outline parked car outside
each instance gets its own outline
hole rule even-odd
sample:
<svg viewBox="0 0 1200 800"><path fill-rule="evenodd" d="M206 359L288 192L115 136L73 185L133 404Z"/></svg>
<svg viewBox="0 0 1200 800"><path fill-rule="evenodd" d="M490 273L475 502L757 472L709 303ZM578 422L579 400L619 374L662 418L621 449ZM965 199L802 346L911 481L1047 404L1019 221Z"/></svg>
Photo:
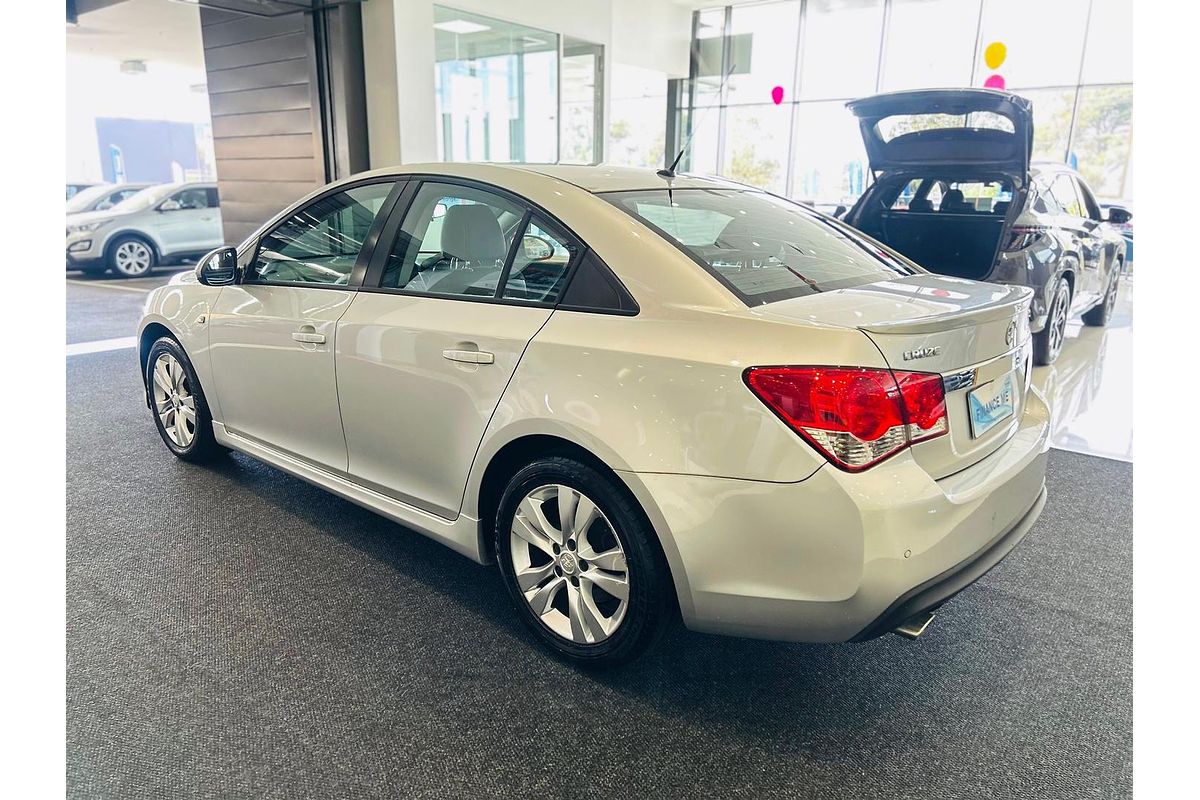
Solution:
<svg viewBox="0 0 1200 800"><path fill-rule="evenodd" d="M66 195L65 199L70 200L74 195L83 190L95 185L94 183L88 183L66 183Z"/></svg>
<svg viewBox="0 0 1200 800"><path fill-rule="evenodd" d="M67 201L65 210L69 221L72 215L86 212L107 210L126 199L149 187L152 184L140 183L128 184L105 184L89 187L78 192Z"/></svg>
<svg viewBox="0 0 1200 800"><path fill-rule="evenodd" d="M67 268L97 274L110 270L123 277L141 277L150 273L157 265L200 255L223 243L223 232L216 184L191 182L160 185L145 189L108 209L74 215L68 220L66 232L66 252Z"/></svg>
<svg viewBox="0 0 1200 800"><path fill-rule="evenodd" d="M1026 534L1043 507L1049 411L1030 381L1029 290L932 275L837 221L785 199L729 182L626 168L441 163L370 172L320 189L276 216L237 248L222 248L148 295L137 343L148 405L164 445L180 458L199 462L233 448L361 504L484 563L497 562L521 620L553 651L585 664L628 659L652 642L677 612L696 631L818 643L858 641L893 631L916 637L937 607L1004 557Z"/></svg>
<svg viewBox="0 0 1200 800"><path fill-rule="evenodd" d="M985 89L942 89L896 92L848 102L847 106L858 118L875 180L845 217L847 222L934 272L955 277L1030 287L1035 291L1030 313L1036 364L1051 364L1062 348L1068 317L1081 313L1085 325L1104 326L1111 316L1125 259L1125 242L1115 225L1130 221L1129 212L1115 209L1105 216L1085 180L1065 165L1031 163L1033 127L1031 103L1017 95Z"/></svg>

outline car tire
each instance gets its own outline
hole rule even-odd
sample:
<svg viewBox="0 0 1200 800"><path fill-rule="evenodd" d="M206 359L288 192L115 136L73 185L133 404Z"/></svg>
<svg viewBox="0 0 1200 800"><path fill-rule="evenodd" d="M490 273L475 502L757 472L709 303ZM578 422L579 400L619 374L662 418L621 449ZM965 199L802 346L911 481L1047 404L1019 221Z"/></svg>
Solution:
<svg viewBox="0 0 1200 800"><path fill-rule="evenodd" d="M137 236L120 236L109 246L107 264L118 276L129 278L145 277L151 273L157 264L158 260L154 247L147 241Z"/></svg>
<svg viewBox="0 0 1200 800"><path fill-rule="evenodd" d="M632 497L615 479L574 458L548 457L523 467L510 479L499 504L495 529L495 552L507 589L525 625L554 653L580 666L609 667L635 658L657 640L673 616L672 581L655 533ZM572 520L564 525L560 508L577 512Z"/></svg>
<svg viewBox="0 0 1200 800"><path fill-rule="evenodd" d="M1060 353L1065 337L1066 323L1070 313L1070 286L1065 278L1059 278L1049 308L1046 323L1042 330L1033 335L1033 358L1036 365L1043 366L1052 364Z"/></svg>
<svg viewBox="0 0 1200 800"><path fill-rule="evenodd" d="M1111 318L1115 305L1119 289L1120 269L1118 265L1111 278L1102 301L1087 312L1082 317L1083 324L1094 327L1103 327L1107 325Z"/></svg>
<svg viewBox="0 0 1200 800"><path fill-rule="evenodd" d="M207 461L225 451L216 441L212 427L212 418L202 389L191 364L181 345L171 337L163 336L153 343L147 359L145 378L151 410L160 437L173 454L183 460L196 463Z"/></svg>

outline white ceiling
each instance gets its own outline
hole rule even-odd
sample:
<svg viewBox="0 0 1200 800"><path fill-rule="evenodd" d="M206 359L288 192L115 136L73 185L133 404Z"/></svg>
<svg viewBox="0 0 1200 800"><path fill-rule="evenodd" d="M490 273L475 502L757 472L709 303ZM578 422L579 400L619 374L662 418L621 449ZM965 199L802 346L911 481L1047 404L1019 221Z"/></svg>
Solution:
<svg viewBox="0 0 1200 800"><path fill-rule="evenodd" d="M198 9L196 5L165 0L125 0L100 9L79 14L77 26L66 26L67 55L83 55L120 61L134 59L145 61L150 72L158 62L196 70L203 82L204 62Z"/></svg>

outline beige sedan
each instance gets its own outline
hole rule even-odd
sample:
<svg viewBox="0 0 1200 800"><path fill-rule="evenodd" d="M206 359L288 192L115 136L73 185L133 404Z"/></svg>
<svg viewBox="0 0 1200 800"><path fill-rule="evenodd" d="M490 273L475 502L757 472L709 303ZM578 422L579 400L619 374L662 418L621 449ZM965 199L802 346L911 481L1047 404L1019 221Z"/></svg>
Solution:
<svg viewBox="0 0 1200 800"><path fill-rule="evenodd" d="M675 615L696 631L797 641L837 642L924 631L935 608L1003 558L1028 531L1043 507L1049 413L1030 384L1029 290L932 275L837 221L753 188L719 180L606 167L429 164L371 172L322 188L275 217L239 247L213 251L190 273L151 293L138 333L147 402L166 447L183 459L202 460L232 449L266 462L419 531L482 563L498 563L520 618L553 650L582 663L613 663L640 653Z"/></svg>

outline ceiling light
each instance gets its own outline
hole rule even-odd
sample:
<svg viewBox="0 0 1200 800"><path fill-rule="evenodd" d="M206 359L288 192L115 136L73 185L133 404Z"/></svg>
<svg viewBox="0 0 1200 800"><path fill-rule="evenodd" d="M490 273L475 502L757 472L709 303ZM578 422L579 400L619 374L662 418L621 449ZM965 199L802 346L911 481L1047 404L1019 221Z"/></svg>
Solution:
<svg viewBox="0 0 1200 800"><path fill-rule="evenodd" d="M127 74L142 74L146 73L147 69L145 61L136 59L125 60L120 63L120 72Z"/></svg>
<svg viewBox="0 0 1200 800"><path fill-rule="evenodd" d="M447 32L463 35L490 30L490 26L480 24L461 19L456 19L450 21L435 23L433 27Z"/></svg>

